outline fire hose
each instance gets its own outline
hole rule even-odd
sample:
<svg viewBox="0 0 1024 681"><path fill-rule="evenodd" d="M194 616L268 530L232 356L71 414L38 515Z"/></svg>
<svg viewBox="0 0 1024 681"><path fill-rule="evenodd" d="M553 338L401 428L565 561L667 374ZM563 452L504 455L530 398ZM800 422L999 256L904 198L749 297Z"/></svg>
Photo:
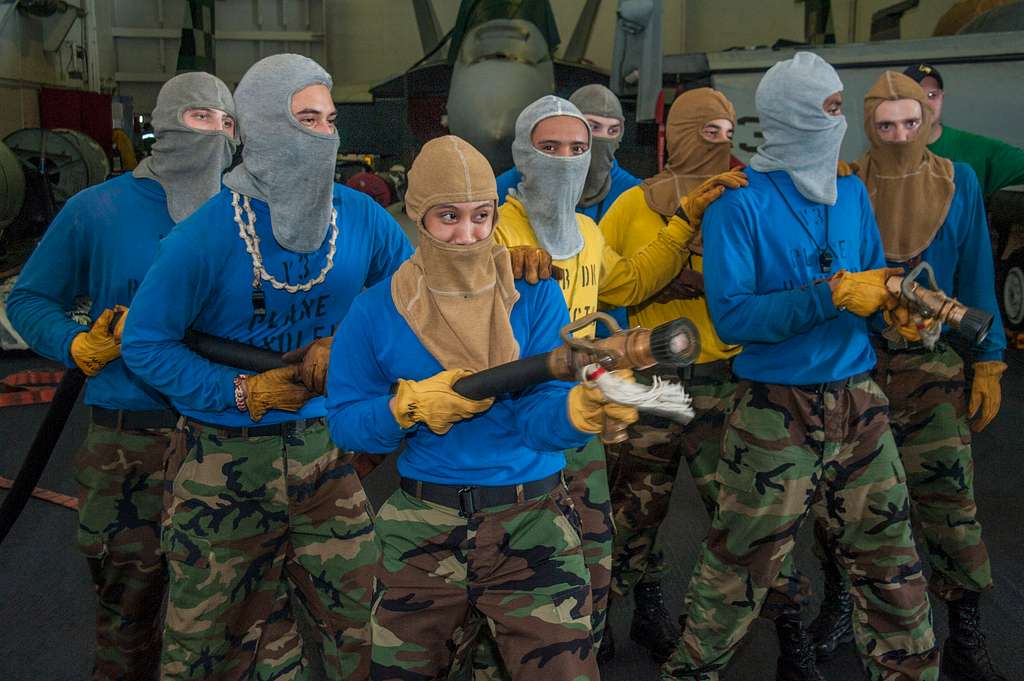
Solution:
<svg viewBox="0 0 1024 681"><path fill-rule="evenodd" d="M621 329L612 317L603 313L593 313L563 328L561 334L563 345L549 352L524 358L488 369L461 379L452 386L456 392L471 399L483 399L516 392L550 380L577 381L585 369L593 374L595 365L606 371L647 367L657 364L684 366L694 363L700 352L699 335L694 325L688 319L680 318L651 329L641 328ZM63 380L57 387L49 409L11 488L0 507L0 544L4 540L36 487L85 382L85 376L78 368L66 370ZM260 372L286 366L280 353L190 330L183 342L197 354L211 361L242 370ZM570 334L599 319L613 332L609 337L598 340L575 338ZM608 441L618 441L625 438L624 425L610 424L602 437Z"/></svg>
<svg viewBox="0 0 1024 681"><path fill-rule="evenodd" d="M606 371L649 367L658 364L683 367L693 363L700 354L699 332L690 320L681 318L663 324L653 329L638 327L622 330L610 315L598 312L579 319L561 330L562 345L549 352L524 358L490 368L460 379L453 386L453 390L464 397L479 400L519 391L550 380L578 381L586 368L589 377L595 377L595 365ZM229 341L193 331L186 336L185 343L196 353L212 361L245 370L259 372L286 366L279 354L233 341ZM612 333L609 337L600 339L574 338L572 334L598 320L604 322ZM607 442L621 441L626 436L617 424L610 424L602 438Z"/></svg>

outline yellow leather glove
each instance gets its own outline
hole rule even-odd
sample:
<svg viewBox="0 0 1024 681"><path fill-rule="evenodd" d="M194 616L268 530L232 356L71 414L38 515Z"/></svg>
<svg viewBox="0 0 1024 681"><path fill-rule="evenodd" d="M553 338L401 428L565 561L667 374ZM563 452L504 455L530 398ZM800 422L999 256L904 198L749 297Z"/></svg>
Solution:
<svg viewBox="0 0 1024 681"><path fill-rule="evenodd" d="M570 390L567 401L568 415L570 422L579 431L589 433L601 433L605 428L606 421L618 422L615 427L619 429L637 421L639 417L637 410L633 407L616 404L609 401L598 387L578 384ZM627 380L633 380L632 371L614 371L614 375Z"/></svg>
<svg viewBox="0 0 1024 681"><path fill-rule="evenodd" d="M391 411L401 428L409 428L417 422L424 423L430 430L439 435L443 435L449 431L453 423L469 418L490 408L495 399L472 400L459 395L451 387L460 379L473 373L466 370L446 370L422 381L400 380L395 397L390 402Z"/></svg>
<svg viewBox="0 0 1024 681"><path fill-rule="evenodd" d="M980 417L971 422L971 427L974 432L981 432L997 415L1001 405L1001 377L1007 368L1007 364L1001 361L977 361L973 365L974 373L968 410L968 416L973 419L980 409Z"/></svg>
<svg viewBox="0 0 1024 681"><path fill-rule="evenodd" d="M72 341L70 351L73 362L89 377L96 376L107 364L120 356L120 337L127 308L118 305L111 309L105 309L88 330L78 334ZM111 328L116 313L121 313L117 323Z"/></svg>
<svg viewBox="0 0 1024 681"><path fill-rule="evenodd" d="M860 169L859 164L855 161L847 163L840 158L837 162L837 177L846 177L858 173Z"/></svg>
<svg viewBox="0 0 1024 681"><path fill-rule="evenodd" d="M560 281L565 273L561 268L552 264L552 259L549 253L542 248L530 246L513 246L508 248L514 279L524 279L531 285L536 284L540 281L553 278Z"/></svg>
<svg viewBox="0 0 1024 681"><path fill-rule="evenodd" d="M921 342L921 331L928 329L935 323L935 318L923 318L919 313L913 312L905 306L901 305L890 310L884 310L883 315L886 324L896 329L902 337L911 342Z"/></svg>
<svg viewBox="0 0 1024 681"><path fill-rule="evenodd" d="M290 365L247 377L245 381L245 401L248 413L254 421L259 421L270 409L277 409L294 413L303 407L308 400L316 396L301 383L297 365Z"/></svg>
<svg viewBox="0 0 1024 681"><path fill-rule="evenodd" d="M306 388L314 393L321 395L326 395L326 378L329 367L331 350L333 343L333 337L328 337L315 340L302 348L285 353L282 358L286 363L299 365L297 369L299 379Z"/></svg>
<svg viewBox="0 0 1024 681"><path fill-rule="evenodd" d="M829 280L834 305L838 308L844 308L861 317L867 317L881 309L892 309L898 305L898 300L886 289L885 281L894 274L903 274L900 268L883 268L860 272L839 271Z"/></svg>
<svg viewBox="0 0 1024 681"><path fill-rule="evenodd" d="M748 186L747 176L741 171L735 170L713 176L682 197L680 201L680 207L690 225L695 229L699 226L706 208L721 196L727 187L733 189Z"/></svg>

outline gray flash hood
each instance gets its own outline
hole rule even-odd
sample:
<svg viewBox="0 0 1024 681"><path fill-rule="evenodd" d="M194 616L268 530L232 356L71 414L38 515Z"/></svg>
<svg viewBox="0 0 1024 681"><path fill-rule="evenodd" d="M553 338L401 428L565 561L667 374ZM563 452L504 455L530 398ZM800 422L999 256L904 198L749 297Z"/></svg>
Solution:
<svg viewBox="0 0 1024 681"><path fill-rule="evenodd" d="M604 199L611 187L611 179L610 175L616 152L621 142L623 133L621 126L619 136L612 138L592 137L590 165L579 206L586 207L596 204ZM624 120L620 101L610 89L599 84L590 84L576 90L568 99L584 114L618 119L621 125Z"/></svg>
<svg viewBox="0 0 1024 681"><path fill-rule="evenodd" d="M322 245L331 220L335 167L339 138L336 130L331 134L318 133L301 125L291 112L291 100L294 94L308 86L320 84L332 89L332 78L320 65L305 56L294 54L278 54L260 60L247 71L236 89L235 97L243 145L241 164L224 176L225 185L240 193L266 202L269 206L273 236L284 249L300 253L314 252Z"/></svg>
<svg viewBox="0 0 1024 681"><path fill-rule="evenodd" d="M182 117L186 110L198 108L218 109L236 117L235 106L229 89L221 80L210 74L202 72L191 72L174 76L161 87L152 116L152 123L156 141L153 146L151 155L140 162L133 172L134 177L155 180L162 186L167 197L168 213L175 223L182 221L209 199L220 191L222 174L229 167L237 142L222 131L193 130L185 124Z"/></svg>
<svg viewBox="0 0 1024 681"><path fill-rule="evenodd" d="M843 90L843 85L834 68L818 55L808 52L797 52L792 59L779 62L770 68L757 86L755 102L765 140L750 161L751 168L763 172L782 170L787 172L802 195L809 200L820 204L835 205L837 196L836 169L841 145L847 126L845 116L831 116L823 111L823 103L832 94Z"/></svg>
<svg viewBox="0 0 1024 681"><path fill-rule="evenodd" d="M521 112L516 122L516 133L512 148L514 163L523 178L513 191L513 196L523 204L531 225L539 243L556 261L572 257L583 249L584 241L576 220L576 207L580 200L590 164L590 150L578 156L559 157L546 154L533 147L532 140L533 129L544 119L557 116L569 116L581 120L590 138L589 122L570 101L548 94L534 102Z"/></svg>

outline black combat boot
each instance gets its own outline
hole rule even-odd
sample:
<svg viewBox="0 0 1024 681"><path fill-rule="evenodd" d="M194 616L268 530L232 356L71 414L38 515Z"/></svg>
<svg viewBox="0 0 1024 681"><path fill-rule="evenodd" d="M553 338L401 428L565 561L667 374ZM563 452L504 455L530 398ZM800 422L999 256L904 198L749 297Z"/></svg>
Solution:
<svg viewBox="0 0 1024 681"><path fill-rule="evenodd" d="M776 681L826 681L816 666L816 658L811 638L798 613L786 613L780 615L774 620L779 643L779 658L777 664Z"/></svg>
<svg viewBox="0 0 1024 681"><path fill-rule="evenodd" d="M817 658L822 660L832 657L840 646L853 641L852 615L853 605L851 596L838 566L830 559L825 559L822 563L824 575L824 598L817 616L810 626L810 634L813 640Z"/></svg>
<svg viewBox="0 0 1024 681"><path fill-rule="evenodd" d="M665 606L660 582L641 582L634 589L635 606L630 633L630 638L643 647L647 648L653 660L660 664L668 660L674 651L678 641L680 633Z"/></svg>
<svg viewBox="0 0 1024 681"><path fill-rule="evenodd" d="M606 611L605 624L601 644L597 654L597 664L604 665L613 659L615 654L615 648L611 616L613 602L615 601L615 596L610 596Z"/></svg>
<svg viewBox="0 0 1024 681"><path fill-rule="evenodd" d="M959 600L947 602L949 625L949 635L944 646L941 662L941 670L952 681L1008 681L1007 677L995 670L989 656L985 639L980 627L979 592L966 591Z"/></svg>

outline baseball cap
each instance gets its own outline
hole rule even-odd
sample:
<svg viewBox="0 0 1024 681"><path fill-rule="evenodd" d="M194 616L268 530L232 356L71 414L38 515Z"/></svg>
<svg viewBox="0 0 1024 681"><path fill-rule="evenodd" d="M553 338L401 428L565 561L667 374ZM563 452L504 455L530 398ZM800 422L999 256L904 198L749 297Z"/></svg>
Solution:
<svg viewBox="0 0 1024 681"><path fill-rule="evenodd" d="M920 84L925 77L933 77L937 82L940 89L944 89L943 79L939 71L932 65L925 63L915 65L911 66L904 70L902 73Z"/></svg>

